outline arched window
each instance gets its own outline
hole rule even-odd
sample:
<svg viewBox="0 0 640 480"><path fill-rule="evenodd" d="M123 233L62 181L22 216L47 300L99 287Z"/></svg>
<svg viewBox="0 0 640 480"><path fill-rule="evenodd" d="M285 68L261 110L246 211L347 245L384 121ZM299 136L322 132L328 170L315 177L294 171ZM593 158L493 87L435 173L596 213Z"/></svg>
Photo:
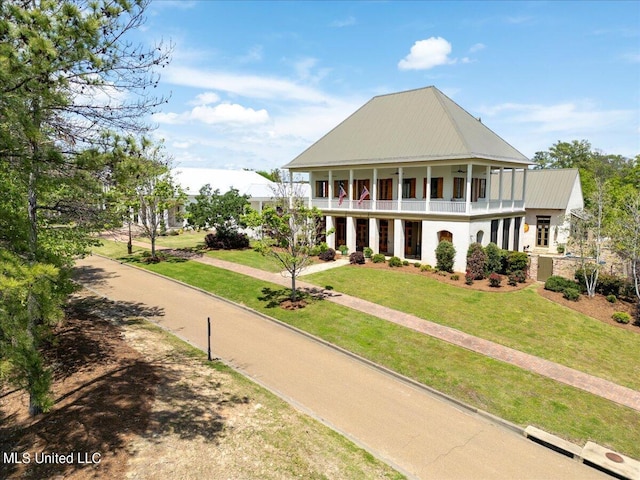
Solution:
<svg viewBox="0 0 640 480"><path fill-rule="evenodd" d="M484 236L484 232L482 231L478 231L476 235L476 242L480 244L482 244L483 236Z"/></svg>
<svg viewBox="0 0 640 480"><path fill-rule="evenodd" d="M453 235L451 232L444 230L437 232L438 238L438 242L445 240L449 241L449 242L453 243Z"/></svg>

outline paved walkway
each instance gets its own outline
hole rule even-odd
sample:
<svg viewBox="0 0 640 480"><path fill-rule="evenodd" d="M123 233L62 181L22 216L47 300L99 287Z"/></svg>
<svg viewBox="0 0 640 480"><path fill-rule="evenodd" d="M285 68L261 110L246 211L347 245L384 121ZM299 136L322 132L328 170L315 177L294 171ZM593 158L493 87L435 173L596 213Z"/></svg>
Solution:
<svg viewBox="0 0 640 480"><path fill-rule="evenodd" d="M151 273L100 257L92 256L77 261L77 279L95 292L120 303L124 310L130 304L136 312L147 311L150 319L206 351L206 316L214 316L212 342L213 354L244 374L277 394L301 410L320 420L411 478L438 479L578 479L585 480L610 478L604 474L532 442L516 432L475 413L459 407L348 354L249 310Z"/></svg>
<svg viewBox="0 0 640 480"><path fill-rule="evenodd" d="M456 329L432 322L355 297L333 291L327 300L389 321L492 358L508 363L566 384L640 411L640 392L592 375L486 340L462 332ZM247 266L203 256L193 260L288 287L290 287L290 279L280 274L267 272ZM318 288L318 286L298 280L296 284L300 288Z"/></svg>

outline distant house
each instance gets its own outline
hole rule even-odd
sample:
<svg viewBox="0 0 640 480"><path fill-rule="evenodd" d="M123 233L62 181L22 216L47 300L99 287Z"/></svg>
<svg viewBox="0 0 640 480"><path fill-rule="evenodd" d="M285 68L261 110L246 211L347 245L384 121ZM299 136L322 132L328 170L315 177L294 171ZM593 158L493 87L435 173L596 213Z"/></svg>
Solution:
<svg viewBox="0 0 640 480"><path fill-rule="evenodd" d="M557 253L560 245L565 247L571 232L571 223L577 212L584 207L583 197L579 172L577 169L557 169L551 170L546 169L528 171L527 184L525 195L526 207L524 244L529 246L530 251L542 253Z"/></svg>
<svg viewBox="0 0 640 480"><path fill-rule="evenodd" d="M450 240L456 248L455 269L462 272L466 267L466 253L470 243L479 242L486 246L491 241L506 249L522 250L525 220L525 191L530 160L436 88L430 87L375 97L285 166L291 173L309 173L309 203L323 211L327 229L335 227L335 233L326 239L332 248L344 244L352 251L370 247L375 252L436 264L435 249L441 240ZM514 171L521 174L523 181L519 186L510 183L507 196L504 185L517 175L506 176ZM504 188L491 188L494 183Z"/></svg>
<svg viewBox="0 0 640 480"><path fill-rule="evenodd" d="M186 204L193 203L200 190L204 185L209 184L213 191L218 190L222 195L233 188L238 190L240 195L250 195L249 201L252 208L260 211L264 204L271 201L276 184L254 171L195 168L178 168L172 172L177 182L183 189L187 195Z"/></svg>

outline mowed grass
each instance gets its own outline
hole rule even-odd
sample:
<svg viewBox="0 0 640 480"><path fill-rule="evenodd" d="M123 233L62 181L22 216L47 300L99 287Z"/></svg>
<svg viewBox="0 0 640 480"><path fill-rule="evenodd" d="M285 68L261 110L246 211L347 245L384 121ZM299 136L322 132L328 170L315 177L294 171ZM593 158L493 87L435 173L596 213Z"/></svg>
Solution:
<svg viewBox="0 0 640 480"><path fill-rule="evenodd" d="M636 426L640 424L640 413L596 396L512 366L446 343L380 319L325 301L315 301L302 310L292 311L268 307L264 289L283 290L280 286L270 284L228 271L190 261L181 263L166 262L144 266L150 270L177 279L242 304L304 330L474 406L522 426L532 424L580 444L590 440L635 458L640 458L640 445Z"/></svg>
<svg viewBox="0 0 640 480"><path fill-rule="evenodd" d="M604 378L636 390L640 390L640 334L609 325L552 302L538 295L534 286L519 291L506 293L475 291L445 284L424 276L398 270L369 269L356 266L347 266L305 276L303 280L321 286L331 285L335 290L420 317L528 353ZM584 298L579 301L590 301Z"/></svg>
<svg viewBox="0 0 640 480"><path fill-rule="evenodd" d="M245 250L216 250L208 251L205 255L209 257L232 262L270 272L274 273L282 271L282 266L271 257L266 256L252 249L247 249Z"/></svg>
<svg viewBox="0 0 640 480"><path fill-rule="evenodd" d="M156 247L176 248L174 249L183 248L194 248L205 244L204 239L208 231L187 231L178 235L172 235L160 236L156 238ZM144 242L150 244L150 240L147 236L135 237L136 241Z"/></svg>

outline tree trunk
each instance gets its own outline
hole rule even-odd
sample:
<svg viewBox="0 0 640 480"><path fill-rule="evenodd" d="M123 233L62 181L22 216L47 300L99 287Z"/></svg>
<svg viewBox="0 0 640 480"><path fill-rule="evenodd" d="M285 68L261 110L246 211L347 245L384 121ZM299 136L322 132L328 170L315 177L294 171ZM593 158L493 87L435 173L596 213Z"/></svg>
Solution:
<svg viewBox="0 0 640 480"><path fill-rule="evenodd" d="M292 283L291 302L295 302L297 298L296 291L296 278L297 272L295 268L294 268L291 273Z"/></svg>

